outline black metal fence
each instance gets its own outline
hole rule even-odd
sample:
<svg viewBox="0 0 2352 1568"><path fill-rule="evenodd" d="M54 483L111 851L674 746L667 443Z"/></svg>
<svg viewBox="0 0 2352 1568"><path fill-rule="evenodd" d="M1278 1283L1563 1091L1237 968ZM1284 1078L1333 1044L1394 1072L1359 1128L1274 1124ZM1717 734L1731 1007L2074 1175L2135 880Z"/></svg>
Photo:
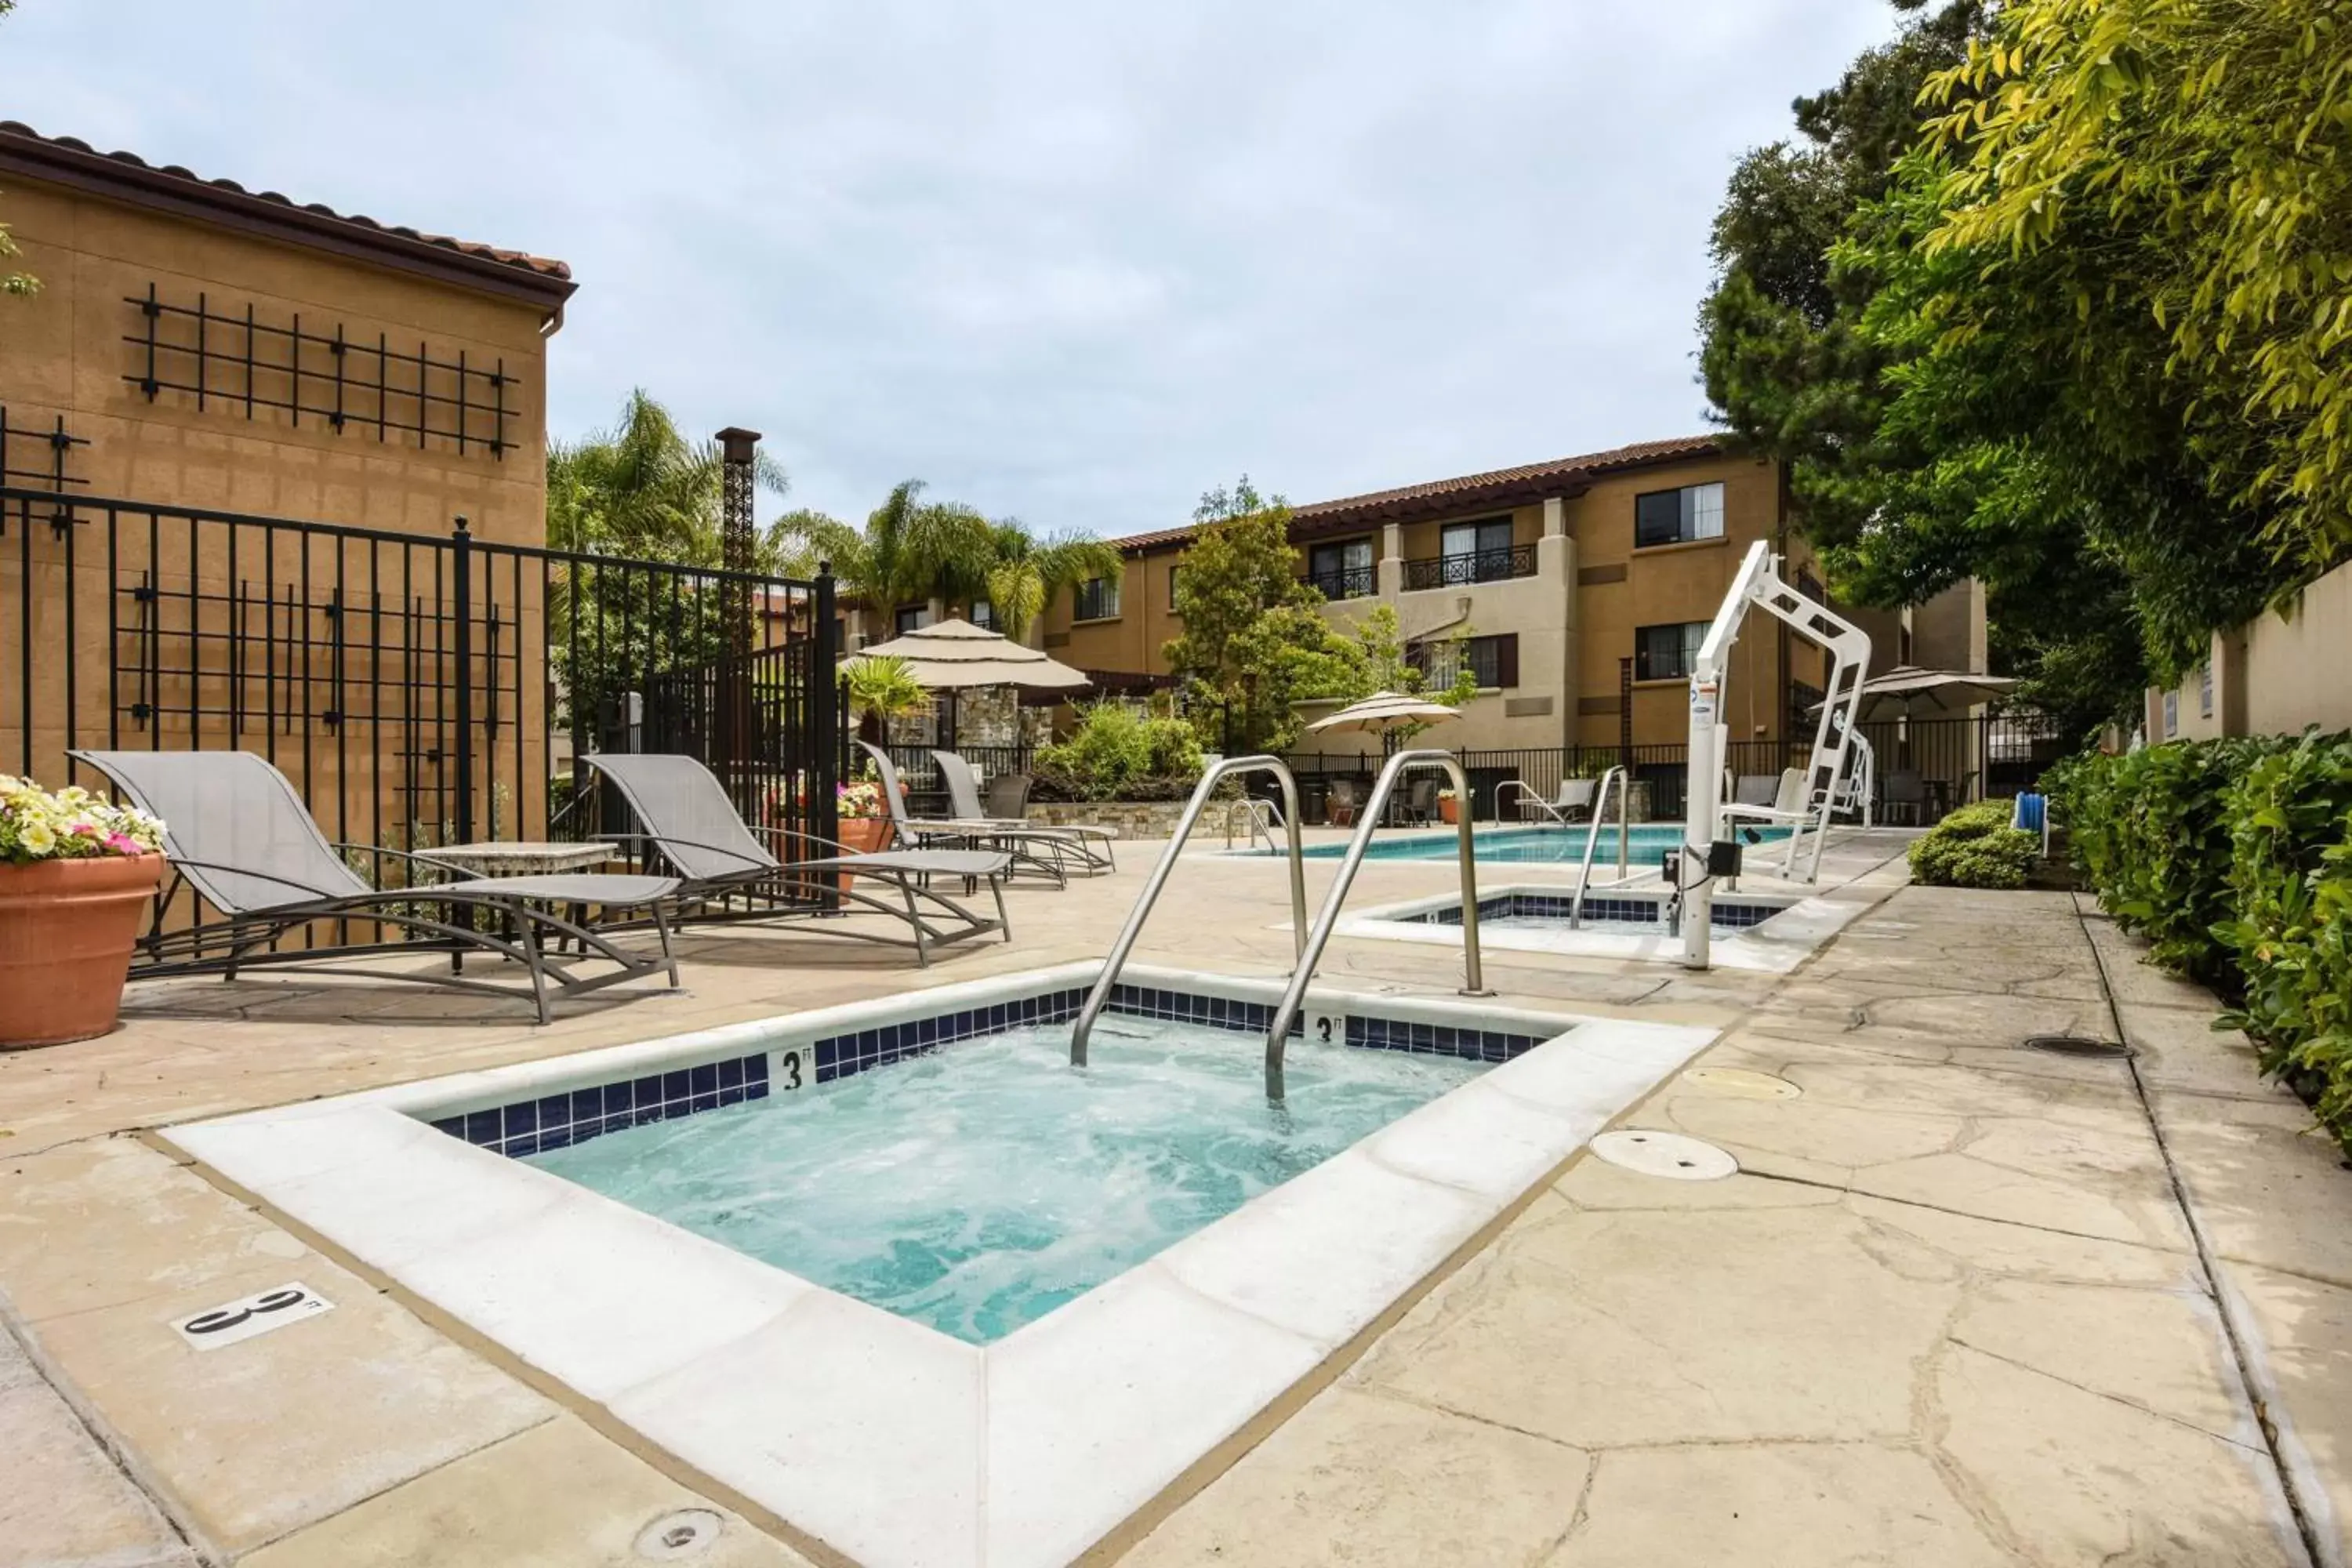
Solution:
<svg viewBox="0 0 2352 1568"><path fill-rule="evenodd" d="M807 582L477 540L460 518L447 535L435 536L9 488L0 494L0 767L51 784L100 782L68 759L68 748L243 749L265 754L287 774L331 839L402 849L477 839L578 838L615 825L577 785L578 758L596 749L682 751L709 763L749 820L832 837L842 736L836 690L837 635L831 578Z"/></svg>

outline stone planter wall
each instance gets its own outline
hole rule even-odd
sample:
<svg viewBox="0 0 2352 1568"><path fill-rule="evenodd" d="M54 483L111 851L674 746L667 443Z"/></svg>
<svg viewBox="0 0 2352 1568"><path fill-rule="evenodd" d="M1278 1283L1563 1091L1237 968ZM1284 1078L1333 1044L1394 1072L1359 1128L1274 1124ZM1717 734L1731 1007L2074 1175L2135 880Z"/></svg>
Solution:
<svg viewBox="0 0 2352 1568"><path fill-rule="evenodd" d="M1026 809L1027 820L1041 826L1095 826L1116 828L1124 838L1166 838L1171 836L1186 803L1182 801L1150 802L1031 803ZM1194 835L1196 842L1209 826L1206 819Z"/></svg>

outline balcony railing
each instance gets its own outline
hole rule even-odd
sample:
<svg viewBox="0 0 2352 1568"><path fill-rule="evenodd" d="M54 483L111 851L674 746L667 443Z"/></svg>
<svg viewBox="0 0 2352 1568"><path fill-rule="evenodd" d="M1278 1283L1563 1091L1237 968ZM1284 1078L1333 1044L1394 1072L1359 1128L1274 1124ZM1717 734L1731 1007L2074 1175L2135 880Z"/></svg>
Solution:
<svg viewBox="0 0 2352 1568"><path fill-rule="evenodd" d="M1486 583L1534 575L1536 566L1537 547L1531 543L1504 549L1444 555L1440 557L1408 561L1403 563L1403 588L1408 591Z"/></svg>
<svg viewBox="0 0 2352 1568"><path fill-rule="evenodd" d="M1323 595L1327 600L1343 600L1374 595L1377 592L1377 566L1365 566L1307 572L1302 579Z"/></svg>

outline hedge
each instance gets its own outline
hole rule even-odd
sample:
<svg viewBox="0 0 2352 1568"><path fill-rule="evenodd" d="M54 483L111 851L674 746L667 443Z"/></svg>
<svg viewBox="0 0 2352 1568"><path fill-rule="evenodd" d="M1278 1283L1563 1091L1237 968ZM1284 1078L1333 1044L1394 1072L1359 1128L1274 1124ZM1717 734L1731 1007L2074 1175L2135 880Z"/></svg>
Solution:
<svg viewBox="0 0 2352 1568"><path fill-rule="evenodd" d="M2041 852L2040 836L2010 826L2013 803L2007 800L1987 800L1961 807L1950 813L1911 846L1908 860L1914 879L1924 884L1986 889L2020 889L2025 885L2030 868Z"/></svg>
<svg viewBox="0 0 2352 1568"><path fill-rule="evenodd" d="M2168 743L2117 757L2088 758L2063 767L2049 780L2068 827L2074 861L2119 924L2147 935L2159 965L2206 983L2236 1004L2221 1025L2242 1028L2261 1051L2262 1066L2312 1100L2324 1124L2352 1147L2352 733Z"/></svg>

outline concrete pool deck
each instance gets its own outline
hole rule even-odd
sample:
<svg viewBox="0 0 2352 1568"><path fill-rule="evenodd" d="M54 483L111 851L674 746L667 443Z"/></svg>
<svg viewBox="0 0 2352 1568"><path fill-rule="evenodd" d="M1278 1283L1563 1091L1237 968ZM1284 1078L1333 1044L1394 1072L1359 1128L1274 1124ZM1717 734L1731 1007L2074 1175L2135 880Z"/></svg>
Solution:
<svg viewBox="0 0 2352 1568"><path fill-rule="evenodd" d="M2352 1182L2299 1105L2263 1086L2236 1037L2208 1031L2211 998L2147 971L2112 926L2063 894L1976 894L1903 887L1898 834L1835 844L1823 894L1865 910L1790 975L1494 952L1487 970L1503 1005L1727 1027L1725 1038L1622 1120L1699 1135L1738 1154L1743 1173L1716 1183L1656 1181L1580 1155L1498 1236L1194 1496L1167 1499L1107 1547L1132 1563L2291 1563L2339 1561L2352 1509ZM137 988L124 1029L102 1040L0 1059L0 1564L629 1564L644 1527L677 1509L710 1509L724 1527L695 1563L787 1564L832 1559L622 1427L175 1160L144 1128L1101 954L1152 858L1136 845L1114 878L1013 894L1014 943L968 947L919 974L902 957L799 935L694 936L684 944L688 994L600 1002L535 1030L499 1005L383 986L269 980ZM1271 863L1186 861L1137 952L1226 973L1286 969L1286 890ZM191 1312L298 1279L335 1304L315 1320L217 1352L190 1352L170 1326ZM1458 952L1340 937L1323 967L1332 982L1442 996L1458 984ZM1368 905L1446 890L1444 864L1370 863L1350 903ZM2021 1052L2025 1033L2116 1034L2140 1051L2136 1064ZM1316 899L1334 867L1307 868Z"/></svg>

